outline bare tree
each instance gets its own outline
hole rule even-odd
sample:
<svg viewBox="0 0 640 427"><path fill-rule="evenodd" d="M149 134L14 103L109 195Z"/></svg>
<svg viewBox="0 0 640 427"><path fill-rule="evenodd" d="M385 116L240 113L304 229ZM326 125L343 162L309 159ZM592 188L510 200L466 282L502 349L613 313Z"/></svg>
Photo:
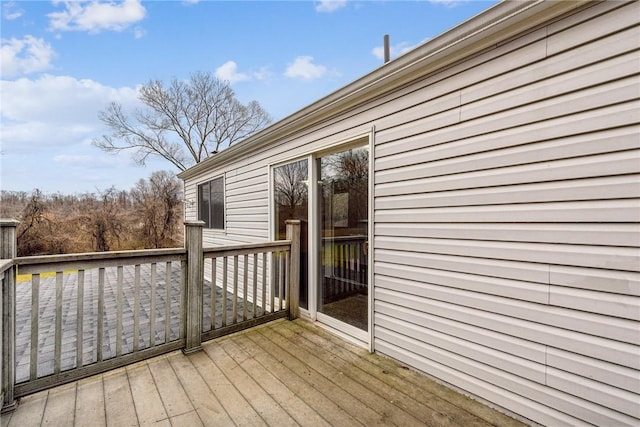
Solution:
<svg viewBox="0 0 640 427"><path fill-rule="evenodd" d="M286 226L285 221L289 219L306 219L307 215L307 211L308 189L306 183L308 176L307 160L301 160L280 166L274 169L274 193L276 208L276 219L278 230L278 239L284 239L286 234Z"/></svg>
<svg viewBox="0 0 640 427"><path fill-rule="evenodd" d="M131 195L140 221L138 229L142 241L146 247L158 248L176 246L181 241L178 226L181 215L181 186L179 181L172 173L165 171L153 172L149 180L141 179L131 191Z"/></svg>
<svg viewBox="0 0 640 427"><path fill-rule="evenodd" d="M32 193L27 204L24 208L21 217L21 221L18 227L17 234L18 256L53 254L64 253L68 251L71 243L69 237L64 233L59 232L61 225L57 220L54 214L50 212L47 200L45 196L39 189L35 189Z"/></svg>
<svg viewBox="0 0 640 427"><path fill-rule="evenodd" d="M123 150L135 150L134 160L142 166L150 155L163 157L179 169L183 170L205 159L210 155L239 141L267 125L271 120L268 114L255 100L245 105L238 101L228 83L217 79L212 73L194 73L188 81L173 79L166 88L162 81L151 80L139 90L139 98L146 108L137 110L130 116L125 113L121 104L113 102L98 116L112 131L112 135L105 135L93 141L94 145L108 152L119 152Z"/></svg>
<svg viewBox="0 0 640 427"><path fill-rule="evenodd" d="M125 234L126 230L122 218L125 214L118 204L118 191L115 186L103 191L99 191L99 198L96 198L94 194L88 194L84 195L83 201L86 211L78 220L84 226L94 243L93 250L98 251L108 251L120 248L121 235Z"/></svg>
<svg viewBox="0 0 640 427"><path fill-rule="evenodd" d="M306 182L308 173L306 161L298 161L280 166L274 169L274 191L276 202L279 206L283 206L293 211L299 206L306 202L307 194Z"/></svg>

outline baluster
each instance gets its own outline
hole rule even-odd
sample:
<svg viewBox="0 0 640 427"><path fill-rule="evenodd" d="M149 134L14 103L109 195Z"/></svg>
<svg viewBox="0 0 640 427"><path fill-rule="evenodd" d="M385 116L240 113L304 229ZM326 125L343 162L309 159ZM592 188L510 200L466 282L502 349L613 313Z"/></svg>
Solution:
<svg viewBox="0 0 640 427"><path fill-rule="evenodd" d="M172 264L169 260L165 265L165 323L165 339L164 343L168 343L170 340L171 308L171 292L172 282L171 278L172 268Z"/></svg>
<svg viewBox="0 0 640 427"><path fill-rule="evenodd" d="M39 332L39 300L40 274L32 274L31 317L31 338L30 361L30 380L35 380L37 377L38 351L39 343L38 344Z"/></svg>
<svg viewBox="0 0 640 427"><path fill-rule="evenodd" d="M216 329L216 313L217 279L217 258L212 258L211 285L211 330Z"/></svg>
<svg viewBox="0 0 640 427"><path fill-rule="evenodd" d="M116 342L116 358L122 354L122 336L123 328L122 324L123 310L123 266L117 266L117 278L116 301L116 332L115 336Z"/></svg>
<svg viewBox="0 0 640 427"><path fill-rule="evenodd" d="M186 297L187 281L187 277L188 261L181 261L180 291L179 302L179 309L180 313L179 318L179 332L180 339L185 338L186 329L185 325L186 317Z"/></svg>
<svg viewBox="0 0 640 427"><path fill-rule="evenodd" d="M271 252L270 280L270 311L271 313L275 312L275 300L276 278L276 259L277 255L275 252Z"/></svg>
<svg viewBox="0 0 640 427"><path fill-rule="evenodd" d="M103 348L104 326L104 296L105 274L105 268L99 268L98 281L98 302L97 325L97 361L100 362L103 360Z"/></svg>
<svg viewBox="0 0 640 427"><path fill-rule="evenodd" d="M59 271L56 274L56 300L55 327L54 350L54 374L59 374L61 370L61 358L62 336L62 316L63 294L63 272Z"/></svg>
<svg viewBox="0 0 640 427"><path fill-rule="evenodd" d="M289 307L286 303L288 299L291 279L290 274L290 265L291 259L289 250L284 252L285 257L284 264L284 270L282 274L284 277L283 284L281 284L281 301L280 308L283 309L283 307L289 309Z"/></svg>
<svg viewBox="0 0 640 427"><path fill-rule="evenodd" d="M238 291L238 257L236 254L234 257L233 286L233 290L232 309L232 324L237 323L237 313Z"/></svg>
<svg viewBox="0 0 640 427"><path fill-rule="evenodd" d="M357 261L357 276L356 274L357 280L357 287L358 285L359 287L362 282L362 244L358 242L357 244L356 242L356 254L355 258Z"/></svg>
<svg viewBox="0 0 640 427"><path fill-rule="evenodd" d="M133 350L134 352L138 351L139 347L140 335L140 292L141 270L141 266L137 263L134 270L134 329Z"/></svg>
<svg viewBox="0 0 640 427"><path fill-rule="evenodd" d="M84 301L84 288L85 270L79 269L77 275L77 308L76 317L77 321L76 328L76 368L79 368L83 366L83 340L84 331L83 333Z"/></svg>
<svg viewBox="0 0 640 427"><path fill-rule="evenodd" d="M227 273L228 263L228 257L224 255L223 260L223 277L222 298L221 321L221 326L224 327L227 325L227 279L228 271Z"/></svg>
<svg viewBox="0 0 640 427"><path fill-rule="evenodd" d="M252 318L256 318L257 312L257 280L258 258L258 254L254 252L253 257L253 278L252 282L253 286L253 293Z"/></svg>
<svg viewBox="0 0 640 427"><path fill-rule="evenodd" d="M151 263L151 284L150 288L151 296L151 304L149 316L150 326L150 340L149 347L155 347L156 316L156 273L157 275L156 267L156 263Z"/></svg>
<svg viewBox="0 0 640 427"><path fill-rule="evenodd" d="M247 309L248 277L248 254L245 254L243 258L244 265L243 278L243 320L246 321L247 319Z"/></svg>
<svg viewBox="0 0 640 427"><path fill-rule="evenodd" d="M267 253L263 251L262 256L262 293L261 298L262 306L261 315L264 315L265 313L267 301L266 291L267 275Z"/></svg>
<svg viewBox="0 0 640 427"><path fill-rule="evenodd" d="M284 265L286 253L281 251L278 256L279 265L278 278L278 284L279 310L282 310L284 307L284 281L286 272L284 268Z"/></svg>
<svg viewBox="0 0 640 427"><path fill-rule="evenodd" d="M348 261L349 265L349 280L350 278L349 286L349 290L351 293L354 289L355 275L356 266L355 265L355 248L354 244L349 244L348 249L349 247L349 257Z"/></svg>

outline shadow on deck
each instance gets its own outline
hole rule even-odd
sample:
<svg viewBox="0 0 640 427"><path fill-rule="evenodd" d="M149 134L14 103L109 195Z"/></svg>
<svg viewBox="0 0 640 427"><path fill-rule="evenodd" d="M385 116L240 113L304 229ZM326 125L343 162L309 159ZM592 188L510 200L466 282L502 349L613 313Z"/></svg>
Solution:
<svg viewBox="0 0 640 427"><path fill-rule="evenodd" d="M280 320L202 344L204 350L187 356L178 351L24 397L15 411L2 416L2 426L68 425L85 426L113 425L118 426L154 424L163 425L269 425L352 426L357 425L514 426L520 423L394 362L352 345L304 320L288 321Z"/></svg>

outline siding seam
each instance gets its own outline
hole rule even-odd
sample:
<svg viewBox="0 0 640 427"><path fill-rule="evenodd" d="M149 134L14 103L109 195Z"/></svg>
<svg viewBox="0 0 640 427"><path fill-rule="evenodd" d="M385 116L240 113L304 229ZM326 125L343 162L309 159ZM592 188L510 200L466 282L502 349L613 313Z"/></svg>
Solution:
<svg viewBox="0 0 640 427"><path fill-rule="evenodd" d="M549 26L545 26L544 29L544 33L545 33L544 37L545 49L544 59L548 59L549 55L548 55L549 35Z"/></svg>
<svg viewBox="0 0 640 427"><path fill-rule="evenodd" d="M549 367L548 358L549 348L549 344L544 344L544 356L545 360L544 365L544 385L547 386L549 385L549 372L548 374ZM551 264L547 264L548 268L547 283L547 306L550 306L551 282Z"/></svg>

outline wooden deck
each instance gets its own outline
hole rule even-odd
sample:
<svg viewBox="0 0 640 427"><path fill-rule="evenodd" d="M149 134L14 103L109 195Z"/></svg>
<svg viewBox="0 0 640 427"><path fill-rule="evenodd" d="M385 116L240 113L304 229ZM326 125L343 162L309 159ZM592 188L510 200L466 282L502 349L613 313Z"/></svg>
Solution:
<svg viewBox="0 0 640 427"><path fill-rule="evenodd" d="M391 361L351 345L304 320L289 321L281 320L206 343L203 351L188 356L175 352L23 398L15 412L2 416L2 426L129 426L146 425L181 426L273 425L344 426L371 425L488 426L514 426L523 424L457 393Z"/></svg>

